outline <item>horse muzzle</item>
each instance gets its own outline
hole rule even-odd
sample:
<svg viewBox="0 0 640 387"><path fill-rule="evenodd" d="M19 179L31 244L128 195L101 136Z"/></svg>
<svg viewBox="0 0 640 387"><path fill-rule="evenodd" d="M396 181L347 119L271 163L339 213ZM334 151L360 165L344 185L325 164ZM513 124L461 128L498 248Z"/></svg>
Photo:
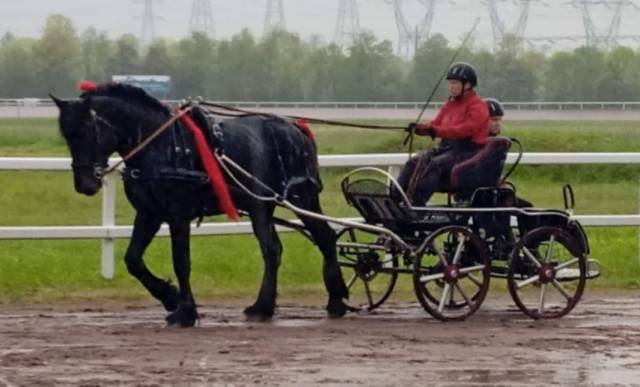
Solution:
<svg viewBox="0 0 640 387"><path fill-rule="evenodd" d="M102 181L92 176L88 177L76 178L74 181L75 190L79 193L89 196L93 196L101 189L102 185Z"/></svg>
<svg viewBox="0 0 640 387"><path fill-rule="evenodd" d="M89 196L93 196L99 191L102 186L102 179L104 176L105 167L104 167L98 163L94 164L86 163L76 163L72 163L72 167L74 174L74 184L76 192Z"/></svg>

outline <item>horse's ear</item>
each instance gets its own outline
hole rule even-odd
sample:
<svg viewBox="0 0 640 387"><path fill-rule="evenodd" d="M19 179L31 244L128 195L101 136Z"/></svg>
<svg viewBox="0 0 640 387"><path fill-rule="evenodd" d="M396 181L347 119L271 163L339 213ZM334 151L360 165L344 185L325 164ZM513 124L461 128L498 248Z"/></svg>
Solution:
<svg viewBox="0 0 640 387"><path fill-rule="evenodd" d="M50 97L56 105L60 110L64 110L64 109L68 104L69 103L65 101L61 99L60 99L55 96L51 94L49 94Z"/></svg>

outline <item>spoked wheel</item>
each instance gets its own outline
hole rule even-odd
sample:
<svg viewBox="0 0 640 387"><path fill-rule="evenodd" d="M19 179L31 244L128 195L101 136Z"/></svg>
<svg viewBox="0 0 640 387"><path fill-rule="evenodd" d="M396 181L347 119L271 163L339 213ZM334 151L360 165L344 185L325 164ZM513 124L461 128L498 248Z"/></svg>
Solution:
<svg viewBox="0 0 640 387"><path fill-rule="evenodd" d="M507 278L509 290L514 301L525 314L535 319L545 319L562 317L573 309L581 297L586 283L586 271L587 265L586 258L578 241L562 229L555 227L540 227L525 234L514 248L509 261Z"/></svg>
<svg viewBox="0 0 640 387"><path fill-rule="evenodd" d="M436 318L442 321L455 320L463 320L474 313L480 306L486 297L489 287L491 262L481 239L467 228L458 226L447 226L433 232L425 241L418 251L413 274L414 290L418 299L426 311Z"/></svg>
<svg viewBox="0 0 640 387"><path fill-rule="evenodd" d="M371 311L383 304L393 291L398 275L398 254L388 252L378 236L366 233L347 227L338 234L338 262L340 266L349 291L349 305L355 308Z"/></svg>

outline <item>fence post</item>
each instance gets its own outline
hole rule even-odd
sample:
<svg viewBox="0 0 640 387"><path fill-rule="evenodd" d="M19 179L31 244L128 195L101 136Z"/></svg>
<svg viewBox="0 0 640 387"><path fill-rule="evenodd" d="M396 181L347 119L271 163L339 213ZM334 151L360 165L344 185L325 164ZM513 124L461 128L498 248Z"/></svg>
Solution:
<svg viewBox="0 0 640 387"><path fill-rule="evenodd" d="M117 182L116 175L112 174L106 176L104 183L102 200L102 227L110 227L115 225L115 214L116 192L115 186ZM115 239L107 237L102 240L101 273L104 279L113 279L115 274L114 261L114 251Z"/></svg>

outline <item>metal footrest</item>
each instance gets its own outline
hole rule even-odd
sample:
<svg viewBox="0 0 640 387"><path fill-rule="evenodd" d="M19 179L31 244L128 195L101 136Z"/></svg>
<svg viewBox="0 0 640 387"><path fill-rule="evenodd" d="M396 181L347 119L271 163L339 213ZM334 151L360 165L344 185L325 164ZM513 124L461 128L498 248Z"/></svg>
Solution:
<svg viewBox="0 0 640 387"><path fill-rule="evenodd" d="M588 259L587 264L587 274L586 278L589 279L594 279L600 276L601 274L601 267L600 262L594 259Z"/></svg>
<svg viewBox="0 0 640 387"><path fill-rule="evenodd" d="M567 268L559 270L556 274L556 279L560 281L567 281L576 280L580 278L580 273L578 269L572 268ZM594 259L587 259L587 266L586 279L594 279L600 276L601 272L601 267L598 261Z"/></svg>

